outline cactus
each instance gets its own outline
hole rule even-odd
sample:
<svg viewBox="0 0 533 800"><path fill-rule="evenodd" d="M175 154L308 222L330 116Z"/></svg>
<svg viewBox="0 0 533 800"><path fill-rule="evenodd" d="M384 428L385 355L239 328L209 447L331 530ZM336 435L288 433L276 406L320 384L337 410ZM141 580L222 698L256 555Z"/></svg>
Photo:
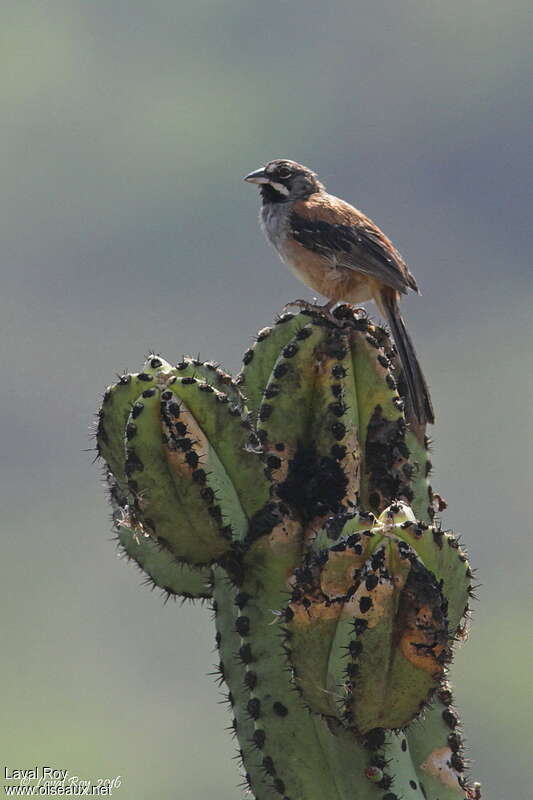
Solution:
<svg viewBox="0 0 533 800"><path fill-rule="evenodd" d="M209 598L215 612L220 681L226 683L247 788L257 800L477 800L481 790L467 778L463 742L446 675L455 641L464 637L473 573L456 537L440 528L434 514L444 506L428 485L430 466L424 429L408 422L410 409L404 408L402 376L387 333L350 307L337 309L338 325L309 312L283 315L272 328L264 328L244 357L243 371L234 379L214 365L187 358L175 366L152 354L140 373L123 376L105 393L98 420L97 445L105 466L120 548L168 595L201 600Z"/></svg>

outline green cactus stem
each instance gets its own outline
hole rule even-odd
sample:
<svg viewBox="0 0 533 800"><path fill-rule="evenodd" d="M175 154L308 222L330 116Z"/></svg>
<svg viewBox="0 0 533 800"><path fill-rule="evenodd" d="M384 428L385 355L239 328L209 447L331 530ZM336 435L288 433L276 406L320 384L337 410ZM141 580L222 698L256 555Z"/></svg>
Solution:
<svg viewBox="0 0 533 800"><path fill-rule="evenodd" d="M119 546L167 596L212 601L215 616L219 682L226 683L246 788L259 800L480 800L480 789L467 778L463 741L448 682L448 669L456 642L464 637L473 572L455 536L443 530L434 515L445 506L429 485L430 464L425 430L411 421L396 353L386 332L346 305L337 310L337 324L309 312L282 315L272 327L261 329L235 380L213 363L185 357L175 366L152 353L140 373L123 376L106 391L98 417L97 450L104 461Z"/></svg>
<svg viewBox="0 0 533 800"><path fill-rule="evenodd" d="M441 683L450 654L450 639L457 635L468 598L469 581L464 555L453 546L453 538L432 526L419 528L409 507L399 504L385 510L372 527L359 525L360 533L351 533L329 548L314 552L305 569L296 569L292 602L286 611L290 656L303 697L315 712L337 717L339 721L363 735L375 728L397 729L407 727L422 710ZM453 606L445 600L444 591L450 584L457 588L457 600ZM431 571L412 545L421 540Z"/></svg>
<svg viewBox="0 0 533 800"><path fill-rule="evenodd" d="M146 582L153 587L160 587L167 597L179 597L192 600L206 600L212 597L212 586L213 578L211 568L191 567L183 562L177 561L150 536L140 531L135 531L123 524L118 525L117 539L126 556L135 562L146 575Z"/></svg>

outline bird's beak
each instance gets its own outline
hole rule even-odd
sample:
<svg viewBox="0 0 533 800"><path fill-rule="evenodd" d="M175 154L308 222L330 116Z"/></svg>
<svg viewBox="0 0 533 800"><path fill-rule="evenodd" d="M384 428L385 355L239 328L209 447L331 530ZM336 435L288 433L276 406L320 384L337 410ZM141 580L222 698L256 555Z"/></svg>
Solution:
<svg viewBox="0 0 533 800"><path fill-rule="evenodd" d="M243 178L244 181L257 184L262 184L269 183L269 179L266 175L264 168L260 168L250 173Z"/></svg>

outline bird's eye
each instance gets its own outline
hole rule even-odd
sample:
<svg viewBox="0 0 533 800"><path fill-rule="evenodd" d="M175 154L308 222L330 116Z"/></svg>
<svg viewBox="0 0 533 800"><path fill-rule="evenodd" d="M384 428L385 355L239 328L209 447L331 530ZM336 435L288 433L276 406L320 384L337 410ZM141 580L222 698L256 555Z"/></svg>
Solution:
<svg viewBox="0 0 533 800"><path fill-rule="evenodd" d="M289 177L291 173L291 170L287 167L280 167L278 170L278 177L285 179Z"/></svg>

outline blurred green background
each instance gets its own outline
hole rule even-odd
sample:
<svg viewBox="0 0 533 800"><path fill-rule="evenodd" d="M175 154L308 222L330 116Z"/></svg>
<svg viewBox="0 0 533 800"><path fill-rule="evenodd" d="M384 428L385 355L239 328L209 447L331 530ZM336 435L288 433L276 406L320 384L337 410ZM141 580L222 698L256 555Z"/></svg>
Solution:
<svg viewBox="0 0 533 800"><path fill-rule="evenodd" d="M531 426L531 251L532 12L529 0L342 1L158 0L63 0L40 2L6 0L0 9L2 134L1 293L2 424L3 625L1 758L11 769L50 764L92 780L122 775L122 787L114 796L130 799L240 798L227 714L211 677L213 635L208 610L168 604L139 586L141 576L116 558L98 466L91 465L88 432L99 396L118 370L138 368L151 347L170 359L199 351L235 371L254 333L304 290L269 250L257 225L258 197L240 177L274 156L292 157L314 167L331 190L363 208L395 240L422 287L423 298L411 297L403 305L437 404L434 486L450 501L444 522L462 532L482 582L470 640L457 655L453 676L474 763L473 774L483 782L487 800L531 800L533 765L530 755L531 721Z"/></svg>

